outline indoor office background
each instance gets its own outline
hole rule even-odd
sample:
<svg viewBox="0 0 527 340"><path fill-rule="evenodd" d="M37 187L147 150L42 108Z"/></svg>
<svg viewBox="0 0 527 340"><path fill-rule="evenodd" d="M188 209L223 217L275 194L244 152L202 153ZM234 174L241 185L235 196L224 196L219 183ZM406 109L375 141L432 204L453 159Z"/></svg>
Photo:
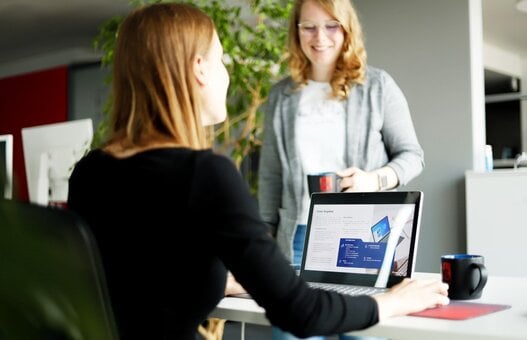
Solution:
<svg viewBox="0 0 527 340"><path fill-rule="evenodd" d="M493 19L505 5L514 8L515 0L354 0L364 27L369 63L387 70L395 78L407 97L418 137L424 149L426 166L422 174L403 189L423 190L424 202L416 265L416 271L439 272L439 259L441 254L467 251L467 225L465 176L467 171L482 171L484 167L484 148L492 126L486 126L485 107L485 76L497 75L508 81L513 77L520 85L527 84L527 40L520 46L508 45L492 33ZM85 37L82 45L65 47L61 50L52 45L45 53L24 55L9 59L6 49L0 51L0 134L11 133L15 134L15 148L21 148L19 131L10 131L13 121L11 109L18 104L12 100L23 101L29 99L34 101L33 110L39 110L39 88L29 87L35 93L24 93L14 97L11 91L13 81L43 72L61 70L66 73L65 83L59 83L66 99L61 119L74 119L90 117L97 121L100 117L108 89L104 82L105 72L99 68L98 55L90 48L91 40ZM506 135L517 134L514 153L527 150L527 105L525 99L519 100L513 109L515 121ZM108 16L126 12L126 1L106 0L115 4ZM514 19L527 21L527 13L514 13ZM526 32L518 22L510 22L518 32ZM504 150L495 150L494 158L501 158ZM31 118L17 117L29 125ZM38 115L38 112L26 112L22 115ZM90 33L98 32L95 27ZM506 202L507 197L499 197ZM515 212L495 212L495 214Z"/></svg>

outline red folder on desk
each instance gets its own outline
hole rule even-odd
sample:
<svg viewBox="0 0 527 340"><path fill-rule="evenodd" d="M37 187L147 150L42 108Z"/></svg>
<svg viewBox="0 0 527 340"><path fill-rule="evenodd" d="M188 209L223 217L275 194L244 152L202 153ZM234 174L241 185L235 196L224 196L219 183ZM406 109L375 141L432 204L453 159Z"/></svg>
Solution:
<svg viewBox="0 0 527 340"><path fill-rule="evenodd" d="M510 305L475 303L467 302L451 301L449 305L429 309L419 312L411 314L409 315L415 316L446 319L455 320L463 320L472 318L507 309L511 307Z"/></svg>

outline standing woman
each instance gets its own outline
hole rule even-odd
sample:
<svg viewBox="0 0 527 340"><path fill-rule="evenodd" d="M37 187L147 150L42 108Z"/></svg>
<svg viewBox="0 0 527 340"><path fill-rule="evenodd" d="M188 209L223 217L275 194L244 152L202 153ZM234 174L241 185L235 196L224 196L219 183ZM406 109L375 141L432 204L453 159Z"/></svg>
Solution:
<svg viewBox="0 0 527 340"><path fill-rule="evenodd" d="M417 139L406 100L401 90L387 72L367 65L361 26L356 13L349 0L295 0L289 31L289 65L290 75L273 86L266 104L265 113L264 141L261 153L259 172L259 206L264 221L270 225L284 254L295 264L299 264L302 252L293 252L293 243L303 246L303 234L297 240L296 235L304 233L310 199L307 186L307 173L336 172L341 177L340 186L341 191L376 191L392 189L406 184L421 173L424 166L423 151Z"/></svg>
<svg viewBox="0 0 527 340"><path fill-rule="evenodd" d="M298 336L327 335L368 327L387 317L406 314L448 302L446 285L437 281L405 280L384 294L352 297L310 288L293 270L259 217L257 205L240 173L227 157L213 153L206 139L205 126L221 122L226 118L226 99L229 77L222 62L223 50L212 20L200 10L188 4L158 3L137 8L127 16L119 29L113 69L113 110L111 115L110 138L102 148L91 151L75 165L69 184L68 206L88 222L98 243L121 339L196 339L198 326L205 320L225 294L227 271L231 272L258 304L264 307L271 323Z"/></svg>
<svg viewBox="0 0 527 340"><path fill-rule="evenodd" d="M341 177L340 186L341 191L378 191L392 189L405 184L420 174L424 166L423 151L418 141L404 94L390 75L382 70L368 65L361 27L357 14L349 0L295 0L289 28L289 66L290 76L275 84L271 90L265 109L264 139L260 157L258 201L262 218L270 227L282 251L295 266L299 266L302 254L310 199L307 184L307 173L334 172Z"/></svg>

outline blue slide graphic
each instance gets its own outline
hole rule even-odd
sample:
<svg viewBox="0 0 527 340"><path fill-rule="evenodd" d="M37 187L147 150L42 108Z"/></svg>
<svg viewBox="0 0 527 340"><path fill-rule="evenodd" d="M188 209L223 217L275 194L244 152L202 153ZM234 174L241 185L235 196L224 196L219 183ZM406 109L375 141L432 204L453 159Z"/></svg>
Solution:
<svg viewBox="0 0 527 340"><path fill-rule="evenodd" d="M380 269L386 248L387 243L369 242L364 242L360 239L350 238L342 238L340 241L337 262L337 267L346 267L369 268Z"/></svg>

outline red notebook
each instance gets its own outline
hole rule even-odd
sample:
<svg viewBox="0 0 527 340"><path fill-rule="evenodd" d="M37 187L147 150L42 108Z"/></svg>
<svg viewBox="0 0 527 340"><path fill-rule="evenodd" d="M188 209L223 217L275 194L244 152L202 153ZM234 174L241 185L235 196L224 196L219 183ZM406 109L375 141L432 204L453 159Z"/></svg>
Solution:
<svg viewBox="0 0 527 340"><path fill-rule="evenodd" d="M451 301L449 305L424 310L420 312L409 314L409 315L415 316L456 320L463 320L472 318L511 308L511 306L509 305L475 303L467 302Z"/></svg>

